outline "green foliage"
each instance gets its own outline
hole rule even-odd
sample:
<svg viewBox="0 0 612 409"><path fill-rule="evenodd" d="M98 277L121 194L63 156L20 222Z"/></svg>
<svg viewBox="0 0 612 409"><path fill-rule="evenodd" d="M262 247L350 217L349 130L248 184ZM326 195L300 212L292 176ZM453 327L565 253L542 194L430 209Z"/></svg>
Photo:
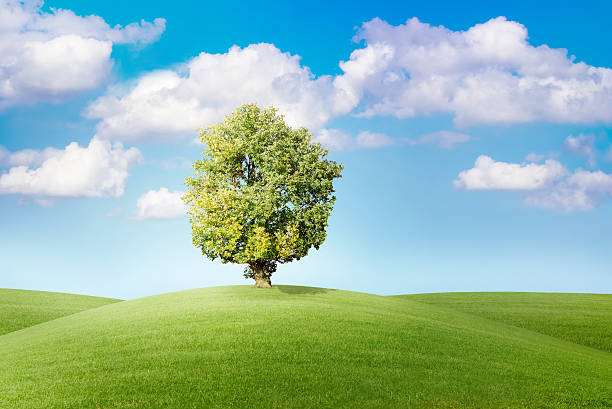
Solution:
<svg viewBox="0 0 612 409"><path fill-rule="evenodd" d="M38 409L51 408L446 408L608 408L612 407L612 354L529 330L447 308L414 301L409 297L389 297L316 288L279 286L268 291L256 291L244 285L183 291L116 303L61 318L0 336L0 408ZM600 309L603 298L592 299L591 309ZM576 329L589 323L575 321Z"/></svg>
<svg viewBox="0 0 612 409"><path fill-rule="evenodd" d="M263 270L268 276L275 271L277 263L285 263L306 256L310 248L318 249L326 237L327 221L335 201L333 180L341 176L342 165L326 159L327 151L318 143L312 143L312 137L305 128L293 129L285 124L283 117L272 107L261 109L255 105L243 105L226 117L225 121L201 130L200 139L207 146L202 158L194 163L195 176L186 178L186 193L183 199L188 206L194 245L200 248L203 254L212 260L219 258L223 262L248 264L246 275L253 276L255 270Z"/></svg>

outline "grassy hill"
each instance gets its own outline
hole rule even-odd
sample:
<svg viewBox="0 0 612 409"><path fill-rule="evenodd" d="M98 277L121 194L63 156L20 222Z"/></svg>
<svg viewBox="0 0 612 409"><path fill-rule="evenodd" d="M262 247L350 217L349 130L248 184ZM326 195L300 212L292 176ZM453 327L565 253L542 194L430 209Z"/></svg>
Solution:
<svg viewBox="0 0 612 409"><path fill-rule="evenodd" d="M50 292L4 289L0 289L0 335L78 312L119 301L114 299L80 295Z"/></svg>
<svg viewBox="0 0 612 409"><path fill-rule="evenodd" d="M542 408L612 408L612 354L523 328L449 308L401 297L389 297L313 288L279 286L269 291L239 286L184 291L106 305L0 336L0 408L216 408L243 407L390 408L396 407L479 408L535 407Z"/></svg>
<svg viewBox="0 0 612 409"><path fill-rule="evenodd" d="M477 315L486 318L535 331L602 350L612 352L612 295L604 294L571 294L549 293L442 293L440 294L426 294L399 296L412 300Z"/></svg>

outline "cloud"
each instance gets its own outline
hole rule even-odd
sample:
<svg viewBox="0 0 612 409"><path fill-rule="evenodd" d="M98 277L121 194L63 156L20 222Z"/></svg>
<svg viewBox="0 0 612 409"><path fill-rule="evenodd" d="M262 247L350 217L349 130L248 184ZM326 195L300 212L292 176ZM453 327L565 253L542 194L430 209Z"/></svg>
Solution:
<svg viewBox="0 0 612 409"><path fill-rule="evenodd" d="M376 18L363 24L354 40L365 42L365 47L354 51L347 62L340 63L344 73L341 80L356 98L365 100L362 116L389 115L404 118L441 112L453 115L457 126L467 126L476 124L521 123L539 121L573 123L612 122L612 69L590 66L567 55L567 50L551 48L545 45L534 47L528 43L527 29L519 23L499 17L471 27L465 31L454 31L441 26L432 26L413 18L396 27Z"/></svg>
<svg viewBox="0 0 612 409"><path fill-rule="evenodd" d="M543 160L547 158L547 155L543 154L537 154L534 152L530 152L525 158L526 161L538 163L543 161Z"/></svg>
<svg viewBox="0 0 612 409"><path fill-rule="evenodd" d="M134 83L118 86L92 103L85 111L85 117L100 120L97 126L98 136L108 139L119 140L144 141L193 137L197 129L219 121L239 105L256 102L260 105L275 105L292 127L305 126L312 130L318 130L333 117L349 112L357 103L332 76L314 77L309 68L301 65L299 56L284 53L271 44L251 44L245 48L234 46L227 53L219 54L203 53L175 69L152 72L137 79Z"/></svg>
<svg viewBox="0 0 612 409"><path fill-rule="evenodd" d="M480 156L476 161L474 168L459 173L458 178L453 182L456 188L471 190L513 190L526 192L525 203L529 205L550 209L568 211L593 209L604 197L612 195L612 175L599 171L586 171L581 169L571 172L557 161L549 159L543 164L530 163L524 164L497 162L487 156Z"/></svg>
<svg viewBox="0 0 612 409"><path fill-rule="evenodd" d="M367 131L359 132L356 138L356 142L359 147L368 148L375 148L389 146L394 144L396 142L394 140L385 134L381 133L375 133Z"/></svg>
<svg viewBox="0 0 612 409"><path fill-rule="evenodd" d="M163 187L157 191L151 190L139 197L137 201L137 211L134 217L139 220L154 219L168 219L186 217L187 208L181 198L184 193L180 191L170 192L167 188Z"/></svg>
<svg viewBox="0 0 612 409"><path fill-rule="evenodd" d="M589 172L591 171L578 170L560 183L548 189L530 196L525 199L526 203L535 206L543 207L549 209L559 209L568 211L579 210L589 210L596 206L597 203L605 197L612 195L612 175L599 171Z"/></svg>
<svg viewBox="0 0 612 409"><path fill-rule="evenodd" d="M474 168L460 172L457 179L454 183L454 187L470 190L531 190L540 189L548 186L566 175L569 172L560 163L554 160L548 160L542 165L533 163L527 164L521 164L501 162L497 162L485 155L482 155L477 158Z"/></svg>
<svg viewBox="0 0 612 409"><path fill-rule="evenodd" d="M339 63L342 73L335 76L315 76L308 67L301 65L299 56L282 52L272 44L252 44L244 48L236 46L221 54L202 53L189 61L174 68L150 72L131 82L118 85L88 106L85 117L98 120L98 136L108 139L134 141L192 139L197 128L222 120L224 115L246 102L277 106L292 126L305 126L315 132L324 128L332 118L350 113L360 106L359 116L391 115L402 118L439 113L451 113L457 126L542 121L566 123L612 122L612 69L575 62L565 49L556 49L543 45L535 47L528 43L527 29L519 23L498 17L463 31L453 31L441 26L435 27L413 18L401 25L393 26L377 18L363 24L354 39L366 45L353 51L348 60Z"/></svg>
<svg viewBox="0 0 612 409"><path fill-rule="evenodd" d="M336 129L328 129L324 128L317 132L313 139L313 142L317 142L329 149L338 151L352 149L356 147L356 141L351 137L343 131Z"/></svg>
<svg viewBox="0 0 612 409"><path fill-rule="evenodd" d="M14 152L10 152L4 147L0 146L0 167L25 166L34 167L38 167L46 160L59 154L62 151L54 148L46 148L42 150L26 149Z"/></svg>
<svg viewBox="0 0 612 409"><path fill-rule="evenodd" d="M559 156L559 152L551 152L544 154L538 154L534 152L532 152L527 155L526 154L525 161L528 162L532 162L539 163L544 161L547 159L557 159Z"/></svg>
<svg viewBox="0 0 612 409"><path fill-rule="evenodd" d="M569 152L577 155L592 156L594 153L594 135L587 135L581 134L575 137L569 135L564 142L563 147Z"/></svg>
<svg viewBox="0 0 612 409"><path fill-rule="evenodd" d="M33 195L49 197L119 197L123 194L128 174L128 168L142 159L140 151L135 148L124 149L120 143L112 144L94 137L87 147L81 147L76 142L70 143L64 150L46 149L42 151L28 151L26 156L23 150L12 154L5 155L4 162L9 164L14 163L19 165L10 167L6 172L0 174L0 194L16 194Z"/></svg>
<svg viewBox="0 0 612 409"><path fill-rule="evenodd" d="M363 148L367 149L372 148L377 148L389 146L396 144L395 140L387 135L382 133L378 133L367 131L362 131L358 133L356 137L351 137L343 131L338 129L330 129L324 128L317 132L313 139L313 142L319 142L328 149L337 151Z"/></svg>
<svg viewBox="0 0 612 409"><path fill-rule="evenodd" d="M565 140L563 145L565 150L575 155L584 156L588 156L588 163L589 167L593 167L596 165L596 161L597 153L594 146L595 138L593 135L588 134L588 135L581 134L575 137L570 135Z"/></svg>
<svg viewBox="0 0 612 409"><path fill-rule="evenodd" d="M411 145L428 144L436 144L440 147L445 149L449 149L453 148L455 144L468 142L471 140L471 136L466 134L449 131L439 131L435 132L422 135L418 138L410 142Z"/></svg>
<svg viewBox="0 0 612 409"><path fill-rule="evenodd" d="M107 80L112 66L111 53L113 44L132 44L143 45L157 40L165 28L165 19L155 19L153 23L143 21L122 27L118 25L111 28L102 18L92 15L84 17L78 16L69 10L54 9L50 12L42 12L42 1L28 1L4 0L0 8L0 94L0 109L15 105L46 100L60 100L81 91L87 90L98 86Z"/></svg>

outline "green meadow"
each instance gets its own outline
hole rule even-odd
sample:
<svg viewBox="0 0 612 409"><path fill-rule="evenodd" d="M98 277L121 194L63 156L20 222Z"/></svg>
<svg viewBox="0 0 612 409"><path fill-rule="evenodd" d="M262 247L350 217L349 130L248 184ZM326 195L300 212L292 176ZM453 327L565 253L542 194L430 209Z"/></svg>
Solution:
<svg viewBox="0 0 612 409"><path fill-rule="evenodd" d="M612 353L612 296L607 294L535 293L442 293L440 294L425 294L402 296L408 299L472 314L511 325L531 330L576 343L607 351Z"/></svg>
<svg viewBox="0 0 612 409"><path fill-rule="evenodd" d="M32 292L23 292L23 307L19 307L19 292L0 293L0 315L23 327L0 336L0 408L612 408L612 354L610 350L610 326L612 322L612 295L513 293L469 293L384 296L308 287L276 286L272 289L231 286L176 292L127 301L91 299L89 304L73 295L62 295L74 311L60 310L61 302L48 299L49 313L44 313L45 304L32 302Z"/></svg>
<svg viewBox="0 0 612 409"><path fill-rule="evenodd" d="M0 335L71 314L119 301L115 299L51 292L4 289L0 289Z"/></svg>

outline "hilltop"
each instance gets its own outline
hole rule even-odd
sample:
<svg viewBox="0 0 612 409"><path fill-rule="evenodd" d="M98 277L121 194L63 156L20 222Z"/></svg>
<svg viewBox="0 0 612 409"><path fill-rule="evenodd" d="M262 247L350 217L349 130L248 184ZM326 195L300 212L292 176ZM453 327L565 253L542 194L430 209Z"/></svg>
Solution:
<svg viewBox="0 0 612 409"><path fill-rule="evenodd" d="M233 286L184 291L109 304L0 336L0 408L86 408L109 407L122 408L281 407L328 408L459 407L482 408L533 407L612 407L612 353L466 312L405 297L391 297L316 288L280 286L270 290Z"/></svg>

